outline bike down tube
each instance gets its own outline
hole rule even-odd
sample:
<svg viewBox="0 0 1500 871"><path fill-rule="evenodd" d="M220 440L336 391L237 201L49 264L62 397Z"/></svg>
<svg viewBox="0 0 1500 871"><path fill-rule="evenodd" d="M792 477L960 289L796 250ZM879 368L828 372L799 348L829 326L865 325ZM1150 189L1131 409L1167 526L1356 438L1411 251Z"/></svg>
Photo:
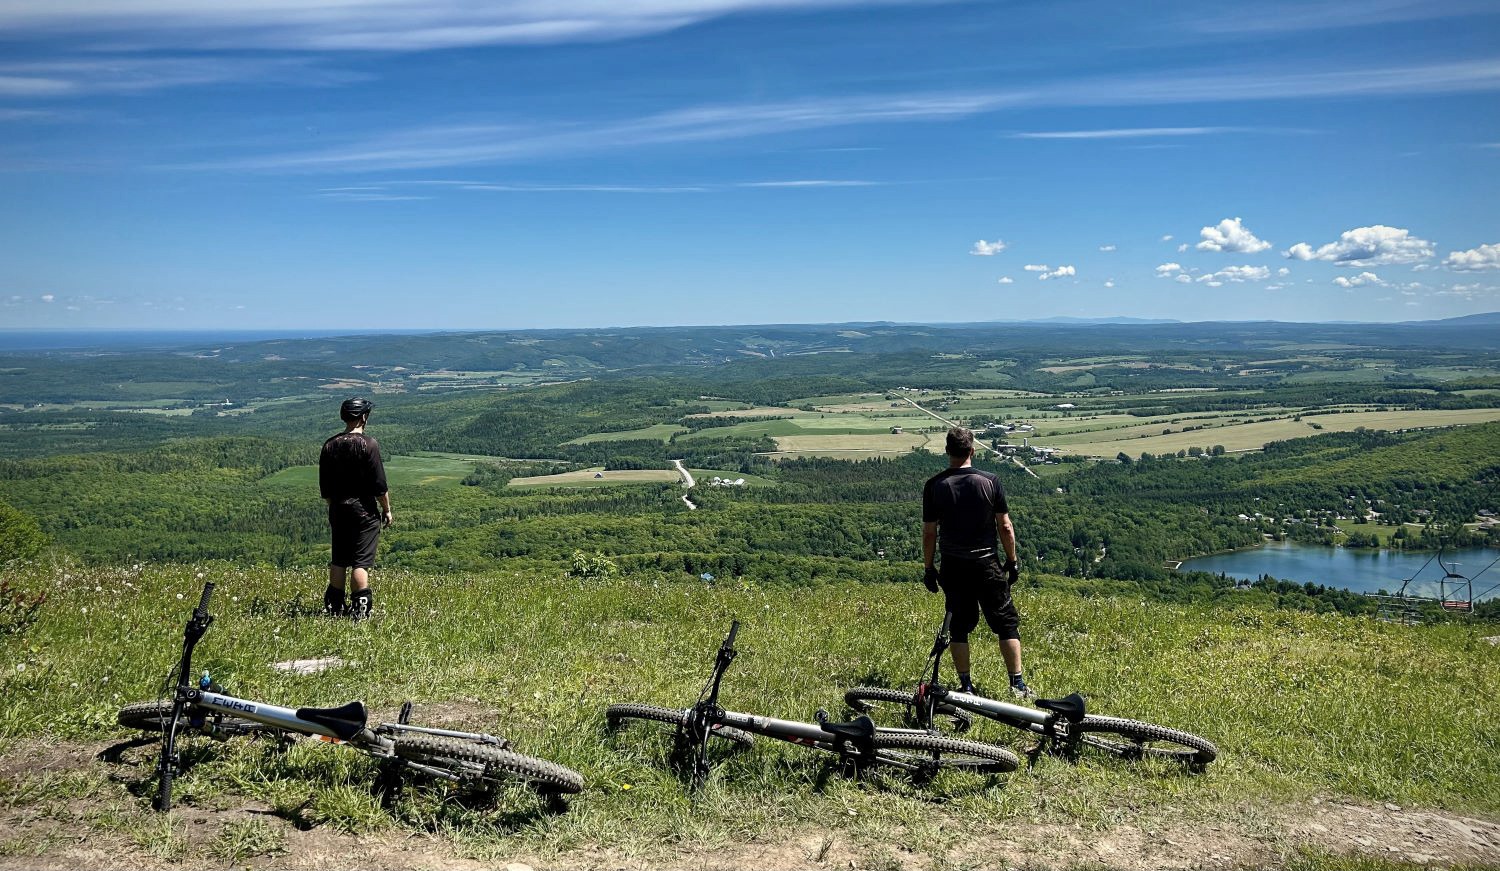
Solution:
<svg viewBox="0 0 1500 871"><path fill-rule="evenodd" d="M955 691L948 691L945 695L943 701L956 707L973 711L992 718L1022 722L1044 727L1057 716L1053 713L1046 711Z"/></svg>
<svg viewBox="0 0 1500 871"><path fill-rule="evenodd" d="M793 721L729 711L724 711L720 720L723 726L731 727L800 745L824 744L833 742L836 738L818 725L797 721Z"/></svg>

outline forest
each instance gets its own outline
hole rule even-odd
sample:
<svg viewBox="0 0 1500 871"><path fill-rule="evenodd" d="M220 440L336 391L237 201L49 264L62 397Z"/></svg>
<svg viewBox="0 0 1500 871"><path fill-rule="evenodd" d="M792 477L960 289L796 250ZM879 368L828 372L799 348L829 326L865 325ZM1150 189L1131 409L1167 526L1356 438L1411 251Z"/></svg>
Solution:
<svg viewBox="0 0 1500 871"><path fill-rule="evenodd" d="M377 353L374 339L287 340L213 352L12 352L3 363L2 390L26 390L26 402L0 408L0 560L51 550L94 564L212 560L271 566L317 565L327 560L326 523L308 470L335 424L330 397L361 389L378 402L371 429L392 466L431 455L454 474L412 476L392 483L401 521L382 540L381 565L437 572L508 564L798 586L834 580L911 581L919 564L918 498L924 480L945 466L945 458L922 449L852 459L778 454L776 442L753 427L833 401L808 398L891 390L914 382L938 396L992 382L995 371L1026 387L1005 398L1023 413L1055 416L1294 411L1302 421L1352 408L1500 408L1500 373L1491 332L1461 326L1374 330L1405 350L1364 345L1295 366L1267 365L1269 342L1302 340L1294 324L1223 332L1211 344L1200 325L1036 328L1036 331L957 327L863 329L883 353L807 353L711 362L704 346L803 350L833 347L830 328L686 329L652 334L664 344L648 353L635 332L389 336L379 347L405 374L452 368L539 366L589 344L592 375L545 384L402 388L363 367ZM1112 583L1168 600L1242 594L1235 583L1169 568L1175 561L1282 537L1366 547L1381 541L1335 527L1335 519L1370 515L1394 529L1389 547L1495 543L1494 529L1473 523L1481 511L1495 511L1500 490L1500 422L1428 431L1318 432L1231 455L1205 447L1163 454L1037 467L985 455L977 462L1002 477L1027 571L1109 590ZM512 486L517 479L587 469L672 469L672 459L690 468L751 477L757 485L692 491L695 511L675 483L619 484L611 487ZM130 408L125 395L150 393L153 384L261 392L248 407ZM1265 587L1259 592L1299 606L1357 611L1369 603L1330 591ZM1338 380L1354 358L1395 367L1377 383ZM1052 365L1069 354L1042 344L1087 338L1091 350L1074 368ZM1094 384L1064 393L1045 393L1047 383L1083 370ZM1420 350L1436 332L1448 337L1440 373ZM1150 357L1151 365L1115 366L1098 348ZM188 391L163 386L151 401L189 402ZM969 356L934 355L918 346L969 349ZM1227 383L1242 366L1276 370ZM1162 390L1144 389L1139 379L1171 382Z"/></svg>

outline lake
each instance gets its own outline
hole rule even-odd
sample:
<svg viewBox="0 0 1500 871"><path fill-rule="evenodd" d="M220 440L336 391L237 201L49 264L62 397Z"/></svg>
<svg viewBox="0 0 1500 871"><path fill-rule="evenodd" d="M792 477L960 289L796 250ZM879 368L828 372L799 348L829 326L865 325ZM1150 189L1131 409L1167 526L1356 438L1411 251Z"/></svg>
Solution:
<svg viewBox="0 0 1500 871"><path fill-rule="evenodd" d="M1409 594L1436 596L1442 572L1432 552L1414 553L1328 547L1283 541L1185 561L1180 569L1224 574L1230 577L1254 580L1265 574L1287 581L1310 582L1362 592L1398 591L1404 578L1416 577L1408 589ZM1500 557L1500 549L1468 548L1444 551L1443 560L1451 570L1474 579L1475 601L1500 596L1500 565L1489 571L1484 570Z"/></svg>

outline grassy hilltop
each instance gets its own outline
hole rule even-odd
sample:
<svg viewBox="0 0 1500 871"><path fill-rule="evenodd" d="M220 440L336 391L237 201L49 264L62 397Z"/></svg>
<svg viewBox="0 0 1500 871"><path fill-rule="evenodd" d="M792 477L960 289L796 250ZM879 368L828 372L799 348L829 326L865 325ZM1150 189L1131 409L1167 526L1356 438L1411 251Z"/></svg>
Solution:
<svg viewBox="0 0 1500 871"><path fill-rule="evenodd" d="M1043 757L1033 768L994 778L948 775L926 789L887 774L859 784L835 776L818 786L821 757L769 740L725 762L695 803L664 765L667 741L645 728L606 737L602 710L617 700L684 706L694 699L731 618L745 623L722 701L732 709L806 720L820 707L840 715L842 687L872 682L903 685L916 675L941 607L918 586L834 583L802 588L696 585L641 575L604 582L507 572L447 576L384 571L378 579L379 618L360 625L296 614L322 591L320 573L304 570L34 564L12 574L20 588L49 595L34 626L0 637L0 759L62 742L99 749L128 736L112 723L119 704L152 697L180 647L181 627L206 577L217 582L214 623L196 661L238 695L289 704L328 705L362 697L377 715L390 716L404 699L417 701L414 722L454 724L509 736L521 750L576 768L590 784L564 814L550 814L523 789L504 793L496 810L444 801L435 787L409 791L389 814L371 792L372 767L353 751L308 742L283 755L264 742L208 746L179 787L181 808L265 807L270 815L187 834L150 816L132 793L149 775L149 761L113 766L95 762L59 775L0 767L0 809L55 822L0 833L0 860L58 850L58 827L134 855L187 859L276 853L302 826L383 836L426 833L455 854L491 860L520 853L547 862L606 847L614 857L666 857L681 849L777 842L792 833L821 832L862 867L902 867L895 845L917 843L934 867L962 867L976 843L1020 827L1077 826L1100 837L1120 827L1229 826L1259 832L1259 850L1300 867L1370 867L1298 851L1276 821L1316 797L1493 816L1500 812L1500 741L1490 725L1500 713L1500 650L1473 625L1392 626L1371 620L1244 607L1174 606L1027 586L1020 589L1030 679L1044 693L1086 692L1096 713L1137 718L1194 731L1218 743L1222 755L1201 777L1167 766L1089 757L1075 765ZM276 660L340 655L350 665L308 677L273 671ZM976 677L994 686L1003 681L991 635L976 633ZM1027 748L1018 734L981 720L976 736Z"/></svg>

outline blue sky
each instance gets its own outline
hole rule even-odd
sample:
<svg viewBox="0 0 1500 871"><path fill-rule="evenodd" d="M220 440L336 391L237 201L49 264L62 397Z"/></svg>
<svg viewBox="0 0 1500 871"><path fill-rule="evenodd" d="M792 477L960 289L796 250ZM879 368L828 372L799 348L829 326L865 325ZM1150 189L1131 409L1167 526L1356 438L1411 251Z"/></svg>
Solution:
<svg viewBox="0 0 1500 871"><path fill-rule="evenodd" d="M1244 4L894 0L513 0L480 4L441 0L0 0L0 328L486 328L887 320L950 321L1079 316L1388 321L1500 311L1500 11L1493 2L1379 0Z"/></svg>

